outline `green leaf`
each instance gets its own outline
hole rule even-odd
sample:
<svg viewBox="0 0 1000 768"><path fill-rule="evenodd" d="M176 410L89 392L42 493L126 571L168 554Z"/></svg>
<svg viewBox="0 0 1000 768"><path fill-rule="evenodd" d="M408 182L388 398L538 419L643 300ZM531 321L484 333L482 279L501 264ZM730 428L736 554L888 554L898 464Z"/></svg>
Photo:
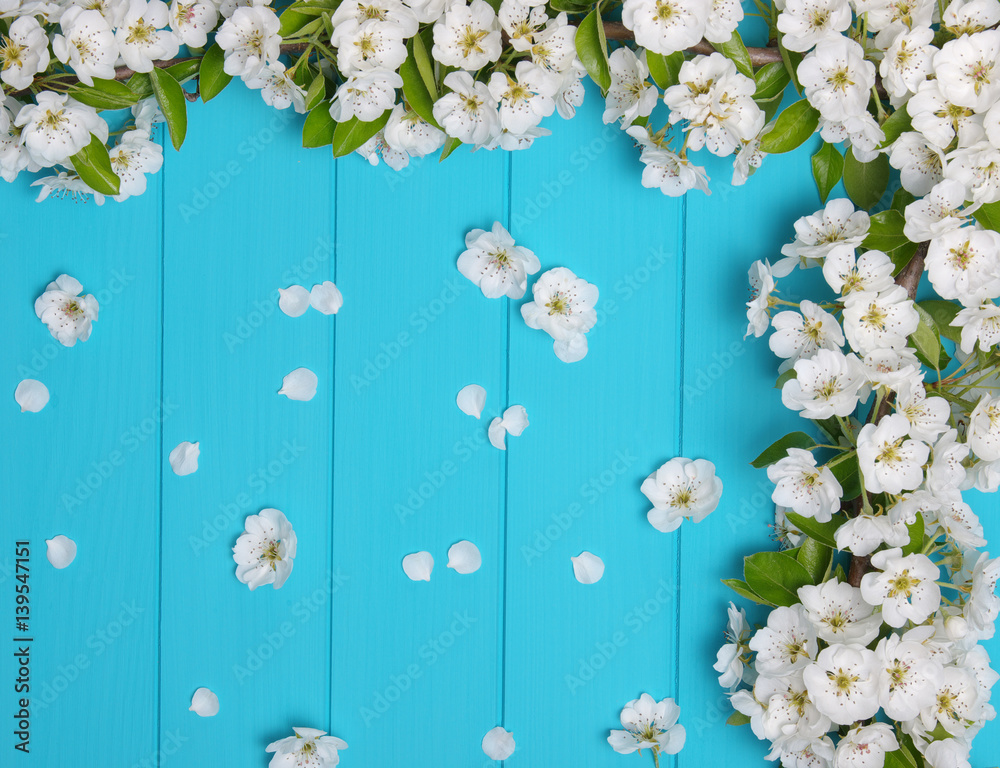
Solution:
<svg viewBox="0 0 1000 768"><path fill-rule="evenodd" d="M894 249L886 253L894 264L893 275L894 277L900 273L905 266L909 263L916 251L918 246L914 243L907 241Z"/></svg>
<svg viewBox="0 0 1000 768"><path fill-rule="evenodd" d="M933 319L934 323L940 334L954 342L959 343L961 332L959 328L951 325L961 308L956 302L943 300L926 300L917 303L918 311L923 310Z"/></svg>
<svg viewBox="0 0 1000 768"><path fill-rule="evenodd" d="M721 582L742 597L758 604L762 605L773 606L769 601L765 600L750 589L746 582L738 579L723 579Z"/></svg>
<svg viewBox="0 0 1000 768"><path fill-rule="evenodd" d="M888 184L890 173L889 158L884 154L879 154L872 162L862 163L856 159L852 149L848 149L845 159L844 178L844 185L850 199L861 209L867 211L876 205L884 194Z"/></svg>
<svg viewBox="0 0 1000 768"><path fill-rule="evenodd" d="M610 70L603 23L600 13L600 3L596 8L584 18L577 30L575 41L578 56L592 79L601 89L602 93L606 94L611 82Z"/></svg>
<svg viewBox="0 0 1000 768"><path fill-rule="evenodd" d="M458 139L454 137L449 137L445 142L440 153L439 162L442 162L460 146L462 142Z"/></svg>
<svg viewBox="0 0 1000 768"><path fill-rule="evenodd" d="M758 469L768 466L786 457L788 448L812 449L816 444L815 440L808 434L800 431L788 434L776 441L762 452L758 457L751 462L752 466Z"/></svg>
<svg viewBox="0 0 1000 768"><path fill-rule="evenodd" d="M800 531L813 540L831 549L837 549L835 533L847 520L846 516L842 514L835 515L830 521L823 523L818 522L813 518L806 517L786 510L786 518Z"/></svg>
<svg viewBox="0 0 1000 768"><path fill-rule="evenodd" d="M825 203L831 191L841 179L843 174L844 161L843 157L834 145L824 142L818 151L811 158L813 174L820 196L821 202Z"/></svg>
<svg viewBox="0 0 1000 768"><path fill-rule="evenodd" d="M813 584L818 584L822 582L832 561L833 555L833 548L810 537L805 540L799 549L795 559L811 574Z"/></svg>
<svg viewBox="0 0 1000 768"><path fill-rule="evenodd" d="M676 52L667 56L646 50L647 64L652 78L658 87L664 90L679 83L679 71L685 59L682 52Z"/></svg>
<svg viewBox="0 0 1000 768"><path fill-rule="evenodd" d="M984 228L1000 232L1000 202L984 204L973 212L973 216Z"/></svg>
<svg viewBox="0 0 1000 768"><path fill-rule="evenodd" d="M925 524L922 514L917 513L915 522L907 525L910 535L910 539L908 544L902 548L902 555L906 556L920 552L924 546Z"/></svg>
<svg viewBox="0 0 1000 768"><path fill-rule="evenodd" d="M330 114L328 102L323 101L311 110L306 117L303 128L303 147L312 148L324 146L331 144L336 126L335 122Z"/></svg>
<svg viewBox="0 0 1000 768"><path fill-rule="evenodd" d="M910 335L909 339L916 351L917 357L923 362L936 370L940 370L945 367L950 360L943 347L940 340L940 334L932 316L917 303L915 307L918 315L918 325L915 331Z"/></svg>
<svg viewBox="0 0 1000 768"><path fill-rule="evenodd" d="M139 102L139 96L126 85L118 81L93 78L93 86L76 85L69 89L69 95L82 103L100 110L111 110L128 108Z"/></svg>
<svg viewBox="0 0 1000 768"><path fill-rule="evenodd" d="M313 78L306 92L305 99L305 108L307 112L311 111L325 99L327 90L326 85L326 79L323 73L321 72Z"/></svg>
<svg viewBox="0 0 1000 768"><path fill-rule="evenodd" d="M108 149L102 140L93 134L90 143L76 154L70 158L74 169L83 181L96 192L106 195L117 195L120 190L120 180L112 168Z"/></svg>
<svg viewBox="0 0 1000 768"><path fill-rule="evenodd" d="M909 242L903 232L905 223L905 219L902 213L894 209L888 209L871 216L869 233L862 244L866 249L882 250L887 253Z"/></svg>
<svg viewBox="0 0 1000 768"><path fill-rule="evenodd" d="M153 95L153 90L151 81L148 73L134 73L125 84L141 99L149 97Z"/></svg>
<svg viewBox="0 0 1000 768"><path fill-rule="evenodd" d="M433 109L435 97L429 90L420 70L414 50L415 46L426 55L426 51L419 37L416 36L409 41L410 54L400 68L400 74L402 78L404 96L409 107L424 120L435 127L440 128L433 114Z"/></svg>
<svg viewBox="0 0 1000 768"><path fill-rule="evenodd" d="M779 606L791 606L799 602L797 592L800 587L812 584L811 575L808 570L793 557L781 552L762 552L744 558L744 575L747 584L752 591L766 600Z"/></svg>
<svg viewBox="0 0 1000 768"><path fill-rule="evenodd" d="M901 749L885 754L884 763L884 768L918 768L918 766L910 754Z"/></svg>
<svg viewBox="0 0 1000 768"><path fill-rule="evenodd" d="M358 120L355 116L346 122L337 124L332 139L334 157L343 157L356 150L381 130L387 122L391 113L391 109L384 111L379 117L371 121L365 122Z"/></svg>
<svg viewBox="0 0 1000 768"><path fill-rule="evenodd" d="M787 381L797 377L797 374L793 367L778 375L775 386L776 389L781 389Z"/></svg>
<svg viewBox="0 0 1000 768"><path fill-rule="evenodd" d="M722 43L713 43L713 47L728 58L733 61L738 71L749 78L754 79L754 74L753 65L749 53L738 32L734 30L729 41Z"/></svg>
<svg viewBox="0 0 1000 768"><path fill-rule="evenodd" d="M782 44L783 36L779 35L778 45L783 64L797 93L801 93L801 87L797 75L797 68L805 56L801 53L790 51Z"/></svg>
<svg viewBox="0 0 1000 768"><path fill-rule="evenodd" d="M802 99L792 104L781 112L773 128L761 138L761 151L772 154L789 152L804 143L816 130L819 120L819 112L812 107L806 100Z"/></svg>
<svg viewBox="0 0 1000 768"><path fill-rule="evenodd" d="M727 720L726 724L732 726L740 726L748 724L751 722L750 717L738 711L732 714Z"/></svg>
<svg viewBox="0 0 1000 768"><path fill-rule="evenodd" d="M207 102L216 97L231 81L232 77L224 72L224 50L217 45L213 45L206 52L202 60L199 76L199 90L203 102Z"/></svg>
<svg viewBox="0 0 1000 768"><path fill-rule="evenodd" d="M861 483L859 465L855 455L829 467L842 488L842 499L845 501L851 501L861 495Z"/></svg>
<svg viewBox="0 0 1000 768"><path fill-rule="evenodd" d="M182 83L197 75L200 69L202 59L198 58L191 58L180 62L164 69L169 74L180 83Z"/></svg>
<svg viewBox="0 0 1000 768"><path fill-rule="evenodd" d="M164 116L174 149L179 149L183 143L187 128L187 101L180 83L169 73L164 70L154 67L150 73L150 78L157 101Z"/></svg>
<svg viewBox="0 0 1000 768"><path fill-rule="evenodd" d="M411 42L411 51L426 89L434 102L439 96L433 61L429 55L427 49L425 42L422 36L418 35L413 38ZM436 125L436 121L431 123Z"/></svg>
<svg viewBox="0 0 1000 768"><path fill-rule="evenodd" d="M781 95L790 81L790 75L782 62L773 62L763 65L756 73L755 78L757 86L753 98L757 100L767 100Z"/></svg>
<svg viewBox="0 0 1000 768"><path fill-rule="evenodd" d="M915 196L903 188L901 186L894 194L892 200L891 208L900 212L904 212L906 207L915 201Z"/></svg>
<svg viewBox="0 0 1000 768"><path fill-rule="evenodd" d="M283 38L289 37L294 33L298 31L307 23L313 19L313 15L302 12L293 6L283 11L280 16L280 22L279 35Z"/></svg>
<svg viewBox="0 0 1000 768"><path fill-rule="evenodd" d="M571 14L581 14L585 13L592 7L592 3L586 2L580 2L577 0L552 0L549 4L551 8L558 12L561 11Z"/></svg>
<svg viewBox="0 0 1000 768"><path fill-rule="evenodd" d="M879 145L880 149L888 147L894 143L902 133L912 130L911 118L906 108L903 107L896 110L881 126L886 137L884 142Z"/></svg>

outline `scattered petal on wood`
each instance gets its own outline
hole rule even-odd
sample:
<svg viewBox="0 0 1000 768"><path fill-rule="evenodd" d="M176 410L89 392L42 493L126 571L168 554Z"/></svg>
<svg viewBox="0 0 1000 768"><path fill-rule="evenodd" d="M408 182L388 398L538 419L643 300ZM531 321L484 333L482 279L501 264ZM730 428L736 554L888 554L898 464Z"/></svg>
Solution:
<svg viewBox="0 0 1000 768"><path fill-rule="evenodd" d="M459 392L456 399L457 404L461 411L469 415L479 419L485 404L486 396L486 391L482 386L475 384L471 384L462 388Z"/></svg>
<svg viewBox="0 0 1000 768"><path fill-rule="evenodd" d="M434 564L433 556L428 551L421 551L407 555L403 558L402 565L404 571L409 578L414 581L430 581L431 574Z"/></svg>
<svg viewBox="0 0 1000 768"><path fill-rule="evenodd" d="M488 429L488 437L491 444L495 447L501 450L506 450L505 439L507 431L502 422L501 418L498 417L493 419Z"/></svg>
<svg viewBox="0 0 1000 768"><path fill-rule="evenodd" d="M332 281L326 281L321 284L313 286L310 296L310 303L313 308L327 315L336 314L343 305L343 298L340 291Z"/></svg>
<svg viewBox="0 0 1000 768"><path fill-rule="evenodd" d="M175 474L179 476L184 476L194 473L198 468L198 460L200 453L199 442L192 443L185 441L177 445L169 454L169 462Z"/></svg>
<svg viewBox="0 0 1000 768"><path fill-rule="evenodd" d="M489 731L484 737L482 743L482 748L485 754L492 760L505 760L511 756L515 749L515 743L512 734L499 725Z"/></svg>
<svg viewBox="0 0 1000 768"><path fill-rule="evenodd" d="M318 379L315 373L306 368L298 368L284 377L283 385L277 394L282 394L292 400L309 401L315 396L318 383Z"/></svg>
<svg viewBox="0 0 1000 768"><path fill-rule="evenodd" d="M194 712L201 717L214 717L219 711L219 701L217 695L207 688L202 687L196 690L193 696L189 710Z"/></svg>
<svg viewBox="0 0 1000 768"><path fill-rule="evenodd" d="M279 307L284 314L291 317L298 317L305 313L310 305L310 292L302 286L298 285L293 285L285 289L279 289Z"/></svg>
<svg viewBox="0 0 1000 768"><path fill-rule="evenodd" d="M502 419L502 423L507 432L514 436L519 436L529 424L525 408L520 405L514 405L505 410Z"/></svg>
<svg viewBox="0 0 1000 768"><path fill-rule="evenodd" d="M21 412L29 412L36 413L43 409L49 401L50 397L48 389L42 382L32 379L25 379L18 384L15 390L15 399L21 409Z"/></svg>
<svg viewBox="0 0 1000 768"><path fill-rule="evenodd" d="M72 563L76 556L77 550L77 546L74 541L63 535L57 535L52 539L46 540L47 548L46 556L49 561L55 568L60 569L65 568Z"/></svg>
<svg viewBox="0 0 1000 768"><path fill-rule="evenodd" d="M578 557L571 557L575 576L578 581L583 584L593 584L600 580L604 574L605 566L602 559L585 550Z"/></svg>
<svg viewBox="0 0 1000 768"><path fill-rule="evenodd" d="M454 569L457 573L464 574L469 574L478 570L482 564L482 558L479 549L471 541L463 540L453 545L448 552L448 559L447 567Z"/></svg>

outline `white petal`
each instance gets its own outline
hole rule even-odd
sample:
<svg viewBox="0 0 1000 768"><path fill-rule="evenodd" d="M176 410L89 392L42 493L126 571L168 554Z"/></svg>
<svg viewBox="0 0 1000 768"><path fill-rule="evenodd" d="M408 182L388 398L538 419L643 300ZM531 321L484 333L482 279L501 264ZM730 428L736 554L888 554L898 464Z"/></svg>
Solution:
<svg viewBox="0 0 1000 768"><path fill-rule="evenodd" d="M575 576L578 581L583 584L593 584L600 580L604 574L605 566L602 559L585 550L578 557L571 557Z"/></svg>
<svg viewBox="0 0 1000 768"><path fill-rule="evenodd" d="M479 419L485 404L486 396L486 391L482 386L475 384L471 384L462 388L458 394L456 400L458 406L463 413Z"/></svg>
<svg viewBox="0 0 1000 768"><path fill-rule="evenodd" d="M430 581L430 578L434 563L432 555L426 551L421 551L407 555L403 558L402 565L404 571L409 578L414 581Z"/></svg>
<svg viewBox="0 0 1000 768"><path fill-rule="evenodd" d="M515 743L512 735L501 726L497 726L489 731L484 737L482 743L482 747L485 754L492 760L505 760L515 751Z"/></svg>
<svg viewBox="0 0 1000 768"><path fill-rule="evenodd" d="M315 373L306 368L298 368L284 377L283 385L277 394L283 394L291 400L308 401L315 396L318 383L318 379Z"/></svg>
<svg viewBox="0 0 1000 768"><path fill-rule="evenodd" d="M453 569L460 574L469 574L475 572L481 567L482 561L481 553L474 543L464 540L453 545L448 552L448 560L447 567Z"/></svg>
<svg viewBox="0 0 1000 768"><path fill-rule="evenodd" d="M198 458L200 454L199 442L193 443L185 441L177 445L169 454L169 462L175 474L179 476L184 476L194 473L198 468Z"/></svg>
<svg viewBox="0 0 1000 768"><path fill-rule="evenodd" d="M505 450L505 439L507 431L503 424L501 419L498 417L493 419L488 429L488 437L491 444L495 447L501 450Z"/></svg>
<svg viewBox="0 0 1000 768"><path fill-rule="evenodd" d="M50 396L47 388L42 382L32 379L25 379L18 384L15 390L15 400L21 408L22 413L27 411L35 413L39 412L49 401Z"/></svg>
<svg viewBox="0 0 1000 768"><path fill-rule="evenodd" d="M503 415L502 422L508 433L514 436L519 436L529 424L525 408L520 405L514 405L505 410Z"/></svg>
<svg viewBox="0 0 1000 768"><path fill-rule="evenodd" d="M310 296L310 300L311 306L326 315L332 314L336 314L343 305L343 298L341 293L334 283L330 281L326 281L321 284L313 286Z"/></svg>
<svg viewBox="0 0 1000 768"><path fill-rule="evenodd" d="M193 711L201 717L211 717L216 715L219 711L219 701L217 695L207 688L202 687L196 690L192 698L191 705L188 711Z"/></svg>
<svg viewBox="0 0 1000 768"><path fill-rule="evenodd" d="M310 307L310 292L303 287L298 285L293 285L285 289L279 289L279 307L284 314L291 317L299 317Z"/></svg>
<svg viewBox="0 0 1000 768"><path fill-rule="evenodd" d="M47 548L46 556L50 563L57 569L62 569L68 566L75 558L77 551L77 546L74 541L63 535L57 535L52 539L46 540Z"/></svg>

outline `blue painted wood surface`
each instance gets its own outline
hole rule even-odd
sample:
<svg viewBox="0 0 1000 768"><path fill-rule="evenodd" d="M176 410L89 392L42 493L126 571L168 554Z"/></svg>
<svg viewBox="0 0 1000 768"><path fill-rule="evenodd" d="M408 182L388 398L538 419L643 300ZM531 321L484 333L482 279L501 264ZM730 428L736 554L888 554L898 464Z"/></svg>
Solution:
<svg viewBox="0 0 1000 768"><path fill-rule="evenodd" d="M796 219L820 206L806 172L809 149L770 160L745 189L729 188L727 163L710 162L714 194L673 201L640 186L638 156L625 136L600 124L601 105L593 92L574 122L551 121L554 135L521 154L459 152L442 166L430 158L399 174L299 147L299 118L265 108L256 95L234 87L210 105L193 108L188 140L140 199L99 207L52 201L37 207L24 184L0 186L6 265L0 392L9 393L0 414L0 615L12 617L14 541L31 540L35 693L30 756L15 755L6 731L0 765L62 766L68 745L82 766L266 766L265 744L302 724L329 730L349 742L343 766L488 766L479 741L497 723L511 729L519 745L510 765L616 767L649 760L616 755L604 741L625 701L644 692L677 698L689 736L677 766L765 765L763 743L723 723L729 713L711 665L722 636L728 594L719 579L738 575L742 555L769 547L769 486L747 461L796 422L773 388L775 361L763 341L743 340L746 267L756 258L772 258ZM464 233L498 219L549 268L563 264L600 287L599 319L586 360L569 366L555 360L548 337L523 326L517 302L487 301L454 269ZM722 507L700 525L663 535L648 526L639 485L647 474L673 455L710 458L726 484ZM285 588L249 591L234 578L230 550L247 516L271 505L285 511L300 538L294 571ZM32 314L33 298L61 271L76 275L102 302L93 339L70 350L59 346ZM338 316L286 317L276 309L277 287L335 280L346 300ZM484 440L486 423L512 403L526 406L532 425L499 453ZM20 414L9 395L25 376L44 380L54 397L40 414ZM303 404L276 395L285 374L304 365L320 377L317 397ZM446 568L448 547L464 538L483 553L482 570L464 577ZM184 478L171 473L165 454L182 440L201 442L200 470ZM62 532L79 542L78 559L58 572L44 560L44 540ZM607 575L592 587L575 582L569 558L586 549L605 559ZM470 381L484 385L489 395L481 423L458 412L453 396ZM431 583L411 583L401 572L403 555L430 550L436 563ZM1000 728L991 723L979 738L972 765L987 768L1000 755ZM219 693L221 712L208 720L186 710L200 685ZM997 500L979 497L976 505L990 538L1000 535ZM11 655L0 653L4 715L13 705Z"/></svg>

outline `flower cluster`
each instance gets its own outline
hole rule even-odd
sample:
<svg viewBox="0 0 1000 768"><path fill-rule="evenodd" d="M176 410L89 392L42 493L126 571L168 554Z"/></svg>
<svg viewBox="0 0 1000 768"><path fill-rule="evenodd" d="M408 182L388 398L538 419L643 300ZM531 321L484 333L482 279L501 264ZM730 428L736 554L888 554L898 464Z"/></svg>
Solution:
<svg viewBox="0 0 1000 768"><path fill-rule="evenodd" d="M1000 295L997 233L970 222L963 210L966 189L958 186L945 213L923 201L908 202L872 217L841 198L795 223L796 236L773 266L759 261L749 271L754 295L748 303L748 334L763 336L771 327L770 348L781 360L781 402L811 422L814 430L789 434L764 451L753 465L767 468L788 549L748 556L743 580L727 581L740 595L774 608L756 631L732 605L727 640L717 658L720 683L731 690L736 722L749 722L756 736L771 743L770 758L789 766L882 768L889 753L897 752L903 764L942 768L968 768L971 743L984 724L995 717L989 694L999 678L981 642L993 637L1000 608L1000 558L989 558L980 521L962 492L971 489L994 493L1000 486L1000 399L996 395L1000 361L989 309ZM819 267L830 298L794 303L780 298L775 284L797 268ZM873 247L881 222L893 216L903 220L920 244L891 255ZM924 270L938 297L913 300Z"/></svg>

